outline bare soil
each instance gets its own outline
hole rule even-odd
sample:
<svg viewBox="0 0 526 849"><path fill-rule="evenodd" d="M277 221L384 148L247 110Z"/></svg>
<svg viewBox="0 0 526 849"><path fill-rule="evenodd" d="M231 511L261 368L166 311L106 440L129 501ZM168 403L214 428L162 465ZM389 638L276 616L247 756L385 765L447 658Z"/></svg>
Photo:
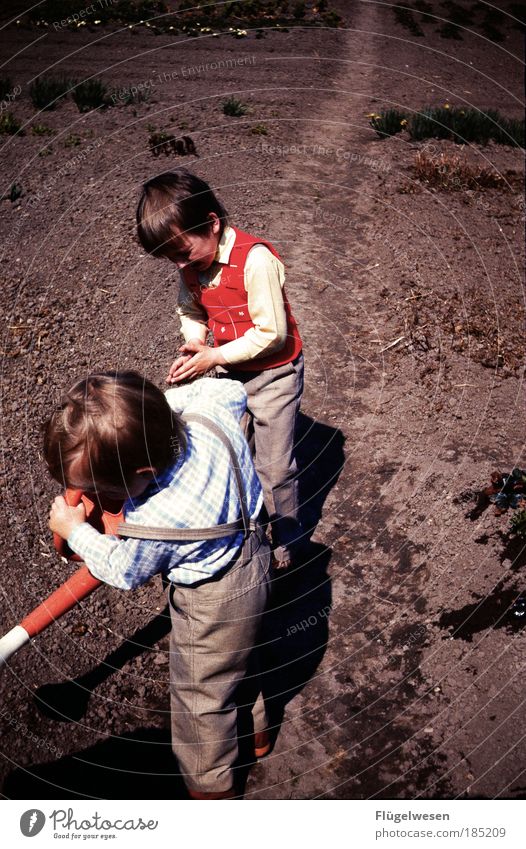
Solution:
<svg viewBox="0 0 526 849"><path fill-rule="evenodd" d="M306 385L299 443L304 518L313 530L313 554L303 566L277 582L271 620L274 634L265 686L277 733L276 748L264 762L244 765L247 798L525 798L526 762L523 693L525 630L511 608L526 584L524 544L507 533L508 519L489 510L471 519L472 493L488 483L492 470L524 466L524 252L523 151L510 145L459 145L449 140L412 142L406 132L381 140L365 115L389 107L412 111L443 103L497 109L508 118L523 116L523 41L520 29L506 17L501 43L486 39L478 25L462 31L462 40L443 38L437 31L448 10L432 0L437 22L422 22L423 36L412 35L385 5L363 2L331 3L345 20L342 28L293 27L287 32L266 31L264 37L155 35L144 28L86 27L77 31L8 25L1 33L2 72L21 88L11 110L25 125L25 136L2 136L2 193L20 183L21 198L0 201L3 356L1 381L2 631L9 629L71 573L54 553L47 528L48 507L57 490L42 467L40 426L66 387L92 369L136 368L161 384L179 342L175 273L167 264L145 257L134 239L134 214L141 183L156 172L186 164L217 188L235 224L274 242L286 261L288 291L305 341ZM168 620L160 581L130 594L103 587L18 654L0 677L1 774L4 798L185 798L169 745ZM45 71L81 78L98 74L116 91L154 80L149 101L80 113L70 98L37 115L28 95L29 81ZM505 188L441 192L414 181L415 154L424 148L436 156L443 150L510 177ZM147 143L152 129L193 139L198 156L153 155ZM250 107L243 117L224 116L221 103L232 94ZM35 123L51 127L55 135L34 135Z"/></svg>

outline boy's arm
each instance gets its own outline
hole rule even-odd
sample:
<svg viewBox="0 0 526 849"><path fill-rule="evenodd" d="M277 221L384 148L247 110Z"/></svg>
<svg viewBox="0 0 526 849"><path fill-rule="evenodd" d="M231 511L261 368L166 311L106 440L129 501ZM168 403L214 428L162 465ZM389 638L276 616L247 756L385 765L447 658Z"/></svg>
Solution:
<svg viewBox="0 0 526 849"><path fill-rule="evenodd" d="M205 311L193 297L185 284L181 275L180 285L177 303L177 313L180 317L182 334L186 342L195 339L204 344L207 334L207 316Z"/></svg>
<svg viewBox="0 0 526 849"><path fill-rule="evenodd" d="M63 496L57 496L53 502L50 513L49 527L54 532L66 539L70 548L82 558L93 575L100 580L120 589L131 589L144 583L156 574L162 571L166 554L166 547L152 541L134 540L120 540L117 536L101 534L86 522L86 514L82 504L75 507L70 507ZM177 549L173 546L170 550L170 568L177 565Z"/></svg>
<svg viewBox="0 0 526 849"><path fill-rule="evenodd" d="M285 344L287 336L287 324L283 296L283 288L285 277L283 264L263 245L255 245L248 254L245 269L245 284L249 313L254 326L247 331L242 337L220 346L224 359L230 365L265 356L280 350Z"/></svg>
<svg viewBox="0 0 526 849"><path fill-rule="evenodd" d="M100 533L87 523L75 525L67 539L68 544L73 551L82 557L91 573L100 580L117 588L128 590L141 585L163 570L166 547L153 541L135 540L121 540L114 536ZM176 549L174 545L170 559L170 567L177 566Z"/></svg>

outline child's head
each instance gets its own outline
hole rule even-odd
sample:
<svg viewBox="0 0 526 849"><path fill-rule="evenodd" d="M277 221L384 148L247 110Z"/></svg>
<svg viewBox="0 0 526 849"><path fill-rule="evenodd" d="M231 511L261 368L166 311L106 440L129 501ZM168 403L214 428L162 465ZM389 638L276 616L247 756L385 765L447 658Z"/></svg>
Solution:
<svg viewBox="0 0 526 849"><path fill-rule="evenodd" d="M146 251L156 257L165 257L175 262L180 268L190 263L198 270L204 270L213 263L219 240L227 223L226 211L208 184L186 169L182 168L175 172L167 172L150 179L144 184L137 210L137 227L139 240Z"/></svg>
<svg viewBox="0 0 526 849"><path fill-rule="evenodd" d="M51 475L66 487L98 492L115 498L136 497L144 491L153 478L175 460L180 450L184 450L185 436L181 420L171 409L162 391L136 372L115 372L93 374L75 384L45 426L44 457Z"/></svg>

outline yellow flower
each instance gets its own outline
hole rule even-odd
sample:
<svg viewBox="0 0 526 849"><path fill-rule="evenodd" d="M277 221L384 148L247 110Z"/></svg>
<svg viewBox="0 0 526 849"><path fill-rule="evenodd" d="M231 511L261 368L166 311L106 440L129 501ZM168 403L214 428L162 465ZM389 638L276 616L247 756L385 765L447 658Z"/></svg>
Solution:
<svg viewBox="0 0 526 849"><path fill-rule="evenodd" d="M400 121L400 123L402 127L406 126L408 122L407 119L404 119Z"/></svg>
<svg viewBox="0 0 526 849"><path fill-rule="evenodd" d="M444 106L445 109L449 109L450 107L451 106L447 103L445 103Z"/></svg>

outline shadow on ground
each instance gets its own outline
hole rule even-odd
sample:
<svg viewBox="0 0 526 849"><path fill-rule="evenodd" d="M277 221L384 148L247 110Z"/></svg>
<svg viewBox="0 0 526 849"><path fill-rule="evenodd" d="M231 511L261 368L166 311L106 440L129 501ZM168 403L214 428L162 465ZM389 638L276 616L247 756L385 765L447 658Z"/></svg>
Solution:
<svg viewBox="0 0 526 849"><path fill-rule="evenodd" d="M140 728L121 737L113 737L72 755L67 755L52 763L31 765L18 768L9 774L3 788L3 795L9 799L79 799L86 798L109 799L188 799L183 780L177 770L177 763L172 753L169 730Z"/></svg>

